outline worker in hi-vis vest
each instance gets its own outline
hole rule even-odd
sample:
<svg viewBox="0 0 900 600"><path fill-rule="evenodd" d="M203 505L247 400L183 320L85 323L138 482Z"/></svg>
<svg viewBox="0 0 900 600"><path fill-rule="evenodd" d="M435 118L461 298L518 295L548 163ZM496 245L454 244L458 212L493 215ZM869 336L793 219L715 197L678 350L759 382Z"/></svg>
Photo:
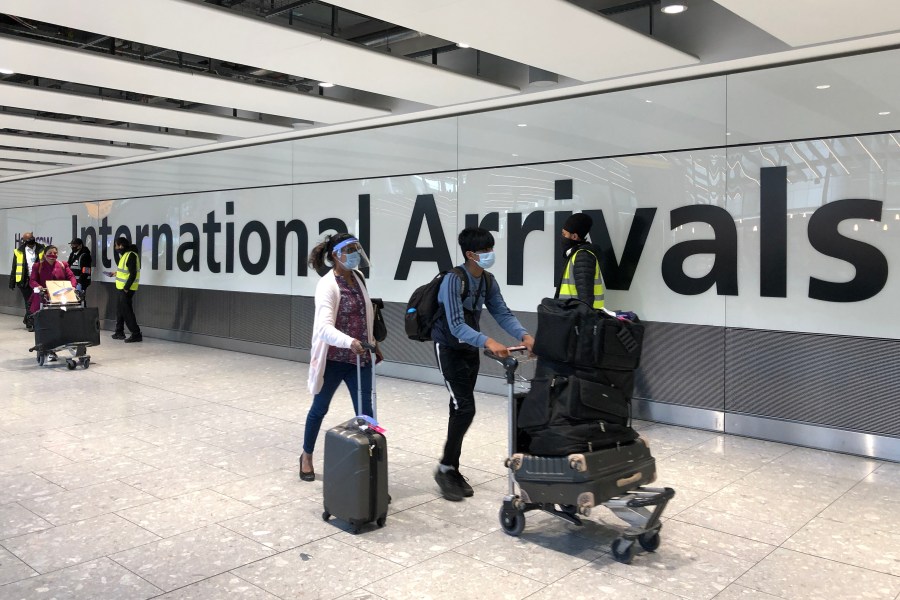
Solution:
<svg viewBox="0 0 900 600"><path fill-rule="evenodd" d="M586 239L592 225L592 217L583 213L575 213L567 219L562 230L561 246L566 262L561 280L557 288L556 297L561 299L576 298L586 303L595 309L602 309L604 305L604 284L596 249Z"/></svg>
<svg viewBox="0 0 900 600"><path fill-rule="evenodd" d="M9 279L9 289L19 288L25 304L25 316L22 320L28 331L33 331L33 315L30 309L33 290L30 285L30 277L34 264L42 260L44 254L45 246L36 242L33 232L25 232L20 237L21 243L13 252L13 259Z"/></svg>
<svg viewBox="0 0 900 600"><path fill-rule="evenodd" d="M111 338L115 339L124 339L126 343L142 342L142 334L137 322L133 307L133 298L139 286L140 276L140 256L137 248L126 237L120 237L115 240L114 247L119 258L116 272L104 272L109 276L115 276L117 303L117 318L115 331ZM131 334L127 339L124 332L126 324Z"/></svg>

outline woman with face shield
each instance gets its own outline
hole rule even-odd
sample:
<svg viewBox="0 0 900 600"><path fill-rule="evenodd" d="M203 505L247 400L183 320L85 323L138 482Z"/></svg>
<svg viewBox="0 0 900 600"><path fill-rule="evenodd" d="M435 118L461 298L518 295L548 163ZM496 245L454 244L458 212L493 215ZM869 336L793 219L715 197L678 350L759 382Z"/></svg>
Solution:
<svg viewBox="0 0 900 600"><path fill-rule="evenodd" d="M30 280L30 284L34 292L31 297L31 312L35 313L40 309L42 294L45 290L47 281L69 280L73 289L77 287L77 281L68 265L64 262L58 260L59 250L54 246L49 246L45 249L43 259L35 263L32 269Z"/></svg>
<svg viewBox="0 0 900 600"><path fill-rule="evenodd" d="M369 261L358 239L349 234L339 233L328 237L311 251L309 265L322 276L315 291L315 311L309 367L308 389L314 396L312 405L307 415L302 454L300 460L300 478L305 481L314 481L313 453L318 434L334 393L342 382L347 385L352 399L354 414L358 405L357 355L361 362L362 413L371 416L372 366L369 353L364 350L362 343L375 343L373 332L374 312L362 272L369 267Z"/></svg>

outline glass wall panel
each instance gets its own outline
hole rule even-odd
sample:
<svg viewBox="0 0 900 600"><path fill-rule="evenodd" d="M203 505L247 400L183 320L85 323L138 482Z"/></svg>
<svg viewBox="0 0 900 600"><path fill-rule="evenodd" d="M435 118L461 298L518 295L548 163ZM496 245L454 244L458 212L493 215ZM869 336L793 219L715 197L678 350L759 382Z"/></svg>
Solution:
<svg viewBox="0 0 900 600"><path fill-rule="evenodd" d="M462 169L514 164L645 153L720 146L725 143L725 77L713 78L642 88L461 116L459 120L459 162Z"/></svg>

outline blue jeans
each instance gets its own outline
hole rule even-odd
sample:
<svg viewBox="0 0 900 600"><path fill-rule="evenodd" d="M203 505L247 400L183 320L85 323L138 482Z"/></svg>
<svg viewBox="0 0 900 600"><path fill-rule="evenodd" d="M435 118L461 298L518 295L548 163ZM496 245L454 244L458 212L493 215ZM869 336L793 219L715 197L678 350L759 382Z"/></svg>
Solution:
<svg viewBox="0 0 900 600"><path fill-rule="evenodd" d="M333 396L341 382L345 383L349 390L353 404L353 415L357 414L358 391L357 374L357 368L355 364L326 360L322 389L315 396L311 407L307 415L303 445L303 451L311 455L314 450L316 441L322 422L328 411ZM361 368L361 379L363 399L362 413L371 416L372 412L371 392L372 388L372 365Z"/></svg>

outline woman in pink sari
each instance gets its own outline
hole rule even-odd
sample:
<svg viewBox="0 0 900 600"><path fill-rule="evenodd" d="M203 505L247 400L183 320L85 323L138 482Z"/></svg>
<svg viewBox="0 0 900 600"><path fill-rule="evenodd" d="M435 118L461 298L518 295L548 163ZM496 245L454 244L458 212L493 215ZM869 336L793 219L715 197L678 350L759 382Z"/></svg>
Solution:
<svg viewBox="0 0 900 600"><path fill-rule="evenodd" d="M71 283L73 290L77 285L77 281L68 265L64 262L58 261L58 249L54 246L48 246L45 250L43 259L35 263L32 269L30 280L30 284L34 292L31 297L31 312L35 313L40 309L42 294L46 287L46 282L56 280L67 280Z"/></svg>

